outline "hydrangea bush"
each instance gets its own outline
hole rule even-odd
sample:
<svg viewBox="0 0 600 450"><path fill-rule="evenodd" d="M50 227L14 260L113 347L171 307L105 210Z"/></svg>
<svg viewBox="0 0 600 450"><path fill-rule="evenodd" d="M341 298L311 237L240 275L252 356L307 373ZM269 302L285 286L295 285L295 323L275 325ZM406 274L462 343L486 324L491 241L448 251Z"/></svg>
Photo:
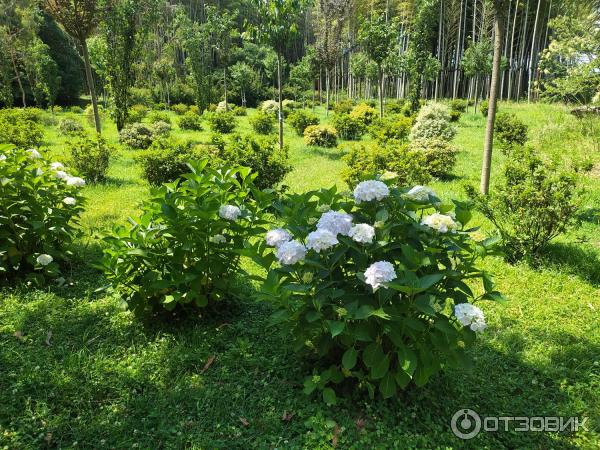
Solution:
<svg viewBox="0 0 600 450"><path fill-rule="evenodd" d="M446 106L439 103L431 103L422 108L418 114L414 125L409 136L411 140L422 139L430 139L434 138L441 139L448 141L452 140L456 134L456 129L451 124L450 109Z"/></svg>
<svg viewBox="0 0 600 450"><path fill-rule="evenodd" d="M24 277L41 285L48 279L60 277L60 263L66 260L70 254L68 246L76 234L79 216L83 210L84 202L80 189L85 183L83 179L72 174L59 162L49 163L36 149L24 150L5 145L0 147L0 279Z"/></svg>
<svg viewBox="0 0 600 450"><path fill-rule="evenodd" d="M321 390L325 402L336 403L335 385L353 382L373 395L378 391L386 399L412 383L421 387L436 373L446 367L462 366L468 361L466 350L486 325L483 313L477 305L482 300L501 300L501 295L494 289L492 279L477 266L478 259L491 251L491 241L475 242L467 226L471 216L468 204L456 201L451 204L442 203L432 190L424 186L402 189L377 180L366 180L357 185L351 198L338 194L335 188L298 194L291 194L274 204L282 223L281 227L268 231L264 241L253 246L257 259L269 271L259 295L277 305L272 322L282 325L291 336L296 349L310 352L321 361L304 382L306 394Z"/></svg>
<svg viewBox="0 0 600 450"><path fill-rule="evenodd" d="M304 141L307 146L317 146L329 148L337 146L337 131L334 127L327 125L310 125L304 131Z"/></svg>
<svg viewBox="0 0 600 450"><path fill-rule="evenodd" d="M202 307L233 294L232 283L241 270L239 262L249 239L266 232L263 209L271 203L271 197L255 188L253 182L255 175L247 168L223 166L218 169L208 168L208 159L188 164L191 171L182 181L167 184L153 191L151 199L144 204L142 215L136 220L130 219L130 226L117 226L111 235L105 238L106 248L100 265L114 289L136 314L159 309L174 310L178 305Z"/></svg>

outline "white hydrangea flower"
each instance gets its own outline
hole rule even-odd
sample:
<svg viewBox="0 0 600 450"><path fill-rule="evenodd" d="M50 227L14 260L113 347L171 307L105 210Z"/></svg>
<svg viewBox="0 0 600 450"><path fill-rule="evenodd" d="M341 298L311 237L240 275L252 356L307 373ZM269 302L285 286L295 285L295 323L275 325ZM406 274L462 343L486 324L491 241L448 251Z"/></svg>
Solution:
<svg viewBox="0 0 600 450"><path fill-rule="evenodd" d="M85 185L85 181L83 178L77 177L67 177L66 179L67 185L72 186L81 187Z"/></svg>
<svg viewBox="0 0 600 450"><path fill-rule="evenodd" d="M277 228L269 231L266 235L265 239L268 246L277 248L284 243L290 241L292 237L289 232L281 228Z"/></svg>
<svg viewBox="0 0 600 450"><path fill-rule="evenodd" d="M63 170L64 169L64 165L62 163L58 162L54 162L50 164L50 168L57 171L59 170Z"/></svg>
<svg viewBox="0 0 600 450"><path fill-rule="evenodd" d="M366 283L372 286L374 292L381 287L384 283L389 282L393 280L397 277L393 266L390 262L386 261L379 261L374 263L368 267L364 274Z"/></svg>
<svg viewBox="0 0 600 450"><path fill-rule="evenodd" d="M63 180L67 180L69 177L68 173L67 173L64 171L59 170L54 173L55 177Z"/></svg>
<svg viewBox="0 0 600 450"><path fill-rule="evenodd" d="M469 303L462 303L455 306L454 313L457 319L461 325L465 326L469 326L472 330L476 332L480 332L484 331L487 326L483 312L477 307Z"/></svg>
<svg viewBox="0 0 600 450"><path fill-rule="evenodd" d="M354 196L356 203L375 200L381 200L389 195L389 190L388 186L384 183L380 181L376 180L367 180L359 183L354 190Z"/></svg>
<svg viewBox="0 0 600 450"><path fill-rule="evenodd" d="M348 235L352 226L352 216L348 214L339 212L331 211L323 213L316 225L317 229L324 229L329 231L333 234L337 236L337 234Z"/></svg>
<svg viewBox="0 0 600 450"><path fill-rule="evenodd" d="M413 187L410 191L406 193L406 196L415 201L420 202L425 202L429 201L429 196L436 196L435 192L431 189L425 186L418 185Z"/></svg>
<svg viewBox="0 0 600 450"><path fill-rule="evenodd" d="M279 246L276 252L276 255L280 263L284 265L290 265L300 261L304 259L306 255L307 250L305 246L296 240L292 240L284 243Z"/></svg>
<svg viewBox="0 0 600 450"><path fill-rule="evenodd" d="M367 224L361 223L361 224L354 225L350 231L349 236L356 242L368 244L372 243L375 236L375 230L372 226Z"/></svg>
<svg viewBox="0 0 600 450"><path fill-rule="evenodd" d="M41 168L37 168L36 171L36 176L38 177L42 176L44 172L43 171Z"/></svg>
<svg viewBox="0 0 600 450"><path fill-rule="evenodd" d="M43 266L47 266L49 264L53 261L53 257L51 255L45 254L41 254L36 258L37 263Z"/></svg>
<svg viewBox="0 0 600 450"><path fill-rule="evenodd" d="M219 216L227 220L234 221L238 219L238 218L241 214L241 210L237 206L231 205L222 205L219 209Z"/></svg>
<svg viewBox="0 0 600 450"><path fill-rule="evenodd" d="M307 248L314 250L318 253L322 250L326 250L339 243L336 236L330 231L324 228L322 228L310 233L307 237Z"/></svg>
<svg viewBox="0 0 600 450"><path fill-rule="evenodd" d="M226 237L220 234L217 234L212 236L209 239L211 243L221 244L226 242Z"/></svg>
<svg viewBox="0 0 600 450"><path fill-rule="evenodd" d="M0 154L0 161L5 161L7 158L7 156L3 154Z"/></svg>
<svg viewBox="0 0 600 450"><path fill-rule="evenodd" d="M9 183L9 179L4 177L0 179L0 183L1 185L5 185Z"/></svg>
<svg viewBox="0 0 600 450"><path fill-rule="evenodd" d="M451 216L438 213L434 213L422 219L421 224L429 227L436 230L441 233L454 232L458 229L458 225Z"/></svg>
<svg viewBox="0 0 600 450"><path fill-rule="evenodd" d="M63 203L66 205L67 205L71 206L76 204L76 199L72 197L66 197L63 199Z"/></svg>
<svg viewBox="0 0 600 450"><path fill-rule="evenodd" d="M25 151L29 154L29 157L33 159L38 159L42 158L42 155L35 149L29 149Z"/></svg>

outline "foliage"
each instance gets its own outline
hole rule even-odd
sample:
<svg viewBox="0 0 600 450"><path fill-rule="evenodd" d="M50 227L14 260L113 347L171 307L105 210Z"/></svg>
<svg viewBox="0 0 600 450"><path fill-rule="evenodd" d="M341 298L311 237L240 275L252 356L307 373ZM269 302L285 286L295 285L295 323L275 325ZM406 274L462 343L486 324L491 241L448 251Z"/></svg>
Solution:
<svg viewBox="0 0 600 450"><path fill-rule="evenodd" d="M338 194L335 188L289 195L274 205L282 223L290 232L292 241L274 243L280 264L274 267L275 255L265 252L263 243L257 244L256 259L269 271L261 290L261 297L272 302L277 309L272 320L283 327L295 350L307 352L313 362L312 374L305 379L304 391L307 395L319 390L326 404L337 404L334 387L345 381L353 382L374 397L376 392L387 399L412 383L422 387L438 372L447 367L463 367L469 360L465 351L486 326L482 311L470 305L483 299L500 299L490 277L477 267L478 258L487 253L486 243L481 244L472 240L466 227L472 214L465 203L442 204L434 193L427 199L412 200L406 189L388 188L383 183L379 183L377 200L367 201L356 187L353 200ZM476 296L467 281L483 280L484 293ZM436 225L427 219L442 216L454 231ZM461 310L472 312L478 317L465 320ZM288 248L303 249L289 260Z"/></svg>
<svg viewBox="0 0 600 450"><path fill-rule="evenodd" d="M374 139L381 144L385 144L391 141L399 142L403 142L407 140L412 126L412 121L411 119L401 115L393 115L374 120L372 124L369 128L369 132Z"/></svg>
<svg viewBox="0 0 600 450"><path fill-rule="evenodd" d="M1 279L23 277L40 285L44 284L46 280L59 277L61 272L59 264L66 261L71 254L67 247L77 233L76 228L80 214L83 210L84 199L76 185L69 182L69 175L57 164L52 165L37 152L14 148L10 145L1 145L0 150L0 267Z"/></svg>
<svg viewBox="0 0 600 450"><path fill-rule="evenodd" d="M260 108L261 111L275 115L277 114L279 107L278 102L277 102L273 100L265 100L265 101L261 103Z"/></svg>
<svg viewBox="0 0 600 450"><path fill-rule="evenodd" d="M171 126L168 122L158 121L151 124L151 128L153 136L156 137L164 137L169 135L171 130Z"/></svg>
<svg viewBox="0 0 600 450"><path fill-rule="evenodd" d="M354 106L354 102L350 99L345 99L338 102L333 105L333 111L337 114L350 114Z"/></svg>
<svg viewBox="0 0 600 450"><path fill-rule="evenodd" d="M418 114L414 125L409 136L411 140L420 139L439 138L450 142L454 137L456 133L456 129L451 125L449 109L445 105L438 103L431 103L422 108Z"/></svg>
<svg viewBox="0 0 600 450"><path fill-rule="evenodd" d="M152 124L158 122L158 121L165 122L169 124L171 124L171 118L168 112L166 111L158 110L154 110L149 113L148 112L147 118L148 122Z"/></svg>
<svg viewBox="0 0 600 450"><path fill-rule="evenodd" d="M421 152L425 157L425 167L428 173L434 177L441 178L447 178L451 173L456 163L458 150L448 142L442 139L436 138L429 138L427 139L418 139L410 142L409 146L409 150Z"/></svg>
<svg viewBox="0 0 600 450"><path fill-rule="evenodd" d="M454 110L450 110L449 115L450 113L450 121L453 122L457 122L459 121L462 114L461 112Z"/></svg>
<svg viewBox="0 0 600 450"><path fill-rule="evenodd" d="M92 104L89 104L85 109L83 113L85 117L87 122L92 126L94 126L95 122L94 113ZM106 115L104 109L101 105L98 105L98 112L101 123L104 119Z"/></svg>
<svg viewBox="0 0 600 450"><path fill-rule="evenodd" d="M487 118L488 112L489 104L488 100L485 100L480 103L480 111L483 116Z"/></svg>
<svg viewBox="0 0 600 450"><path fill-rule="evenodd" d="M272 114L260 110L249 119L250 124L256 133L265 135L273 132L275 124L275 120Z"/></svg>
<svg viewBox="0 0 600 450"><path fill-rule="evenodd" d="M44 133L35 112L33 108L23 109L18 109L4 109L0 110L0 130L3 130L0 134L0 143L10 143L20 148L39 147L42 142Z"/></svg>
<svg viewBox="0 0 600 450"><path fill-rule="evenodd" d="M141 122L146 116L148 112L148 108L142 104L134 104L129 110L127 121L129 123Z"/></svg>
<svg viewBox="0 0 600 450"><path fill-rule="evenodd" d="M248 240L264 231L263 208L270 203L269 198L254 187L252 181L254 177L247 168L222 167L217 170L207 167L208 159L190 163L191 173L178 183L168 184L154 190L150 199L143 205L141 218L131 221L132 225L126 227L118 226L105 239L106 247L101 265L111 285L122 297L133 312L141 314L163 308L170 311L179 306L185 308L204 308L210 303L234 296L233 283L241 271L240 256Z"/></svg>
<svg viewBox="0 0 600 450"><path fill-rule="evenodd" d="M105 138L98 134L93 138L84 134L66 142L66 148L69 152L71 156L71 164L79 173L83 175L88 182L97 183L105 181L108 168L111 156L114 152L114 148L107 144Z"/></svg>
<svg viewBox="0 0 600 450"><path fill-rule="evenodd" d="M231 132L236 128L236 123L235 114L230 111L224 112L211 112L206 114L206 119L212 131L226 134Z"/></svg>
<svg viewBox="0 0 600 450"><path fill-rule="evenodd" d="M509 151L516 146L523 146L527 141L528 127L513 114L505 113L501 113L496 117L494 130L496 139L497 139L505 150Z"/></svg>
<svg viewBox="0 0 600 450"><path fill-rule="evenodd" d="M504 243L506 256L509 261L515 261L524 258L538 258L550 241L566 231L573 222L578 209L575 177L569 173L560 171L557 167L542 160L531 148L517 148L512 153L504 168L504 179L491 196L479 196L473 187L468 189L469 196L476 200L478 209L495 225Z"/></svg>
<svg viewBox="0 0 600 450"><path fill-rule="evenodd" d="M365 103L361 103L355 106L354 106L350 114L351 117L361 120L366 126L370 125L377 116L377 111L372 107Z"/></svg>
<svg viewBox="0 0 600 450"><path fill-rule="evenodd" d="M299 136L303 136L305 130L308 126L315 125L319 125L319 118L315 115L305 110L297 110L292 112L287 116L286 120L294 129Z"/></svg>
<svg viewBox="0 0 600 450"><path fill-rule="evenodd" d="M383 146L376 143L357 143L350 146L343 158L348 166L342 172L343 179L349 186L353 187L363 180L381 176L392 177L401 185L416 184L423 185L428 183L431 178L427 170L426 157L424 153L417 150L410 150L406 144L400 145Z"/></svg>
<svg viewBox="0 0 600 450"><path fill-rule="evenodd" d="M336 113L332 120L332 124L335 128L340 138L346 140L360 140L360 139L366 131L366 127L363 121L358 118L347 113Z"/></svg>
<svg viewBox="0 0 600 450"><path fill-rule="evenodd" d="M185 114L188 110L188 105L180 103L172 105L171 106L171 110L175 112L177 115L181 115Z"/></svg>
<svg viewBox="0 0 600 450"><path fill-rule="evenodd" d="M154 134L149 125L140 123L133 123L125 126L119 133L119 142L135 149L146 149L151 145L154 139Z"/></svg>
<svg viewBox="0 0 600 450"><path fill-rule="evenodd" d="M311 125L304 129L304 140L305 144L310 146L331 147L335 147L337 144L337 130L329 125Z"/></svg>
<svg viewBox="0 0 600 450"><path fill-rule="evenodd" d="M202 125L202 121L201 117L193 112L188 111L181 116L178 121L178 125L180 129L185 130L189 130L200 131L203 129Z"/></svg>
<svg viewBox="0 0 600 450"><path fill-rule="evenodd" d="M452 99L448 104L449 107L451 111L455 111L461 113L462 113L466 112L467 106L467 100L461 99Z"/></svg>

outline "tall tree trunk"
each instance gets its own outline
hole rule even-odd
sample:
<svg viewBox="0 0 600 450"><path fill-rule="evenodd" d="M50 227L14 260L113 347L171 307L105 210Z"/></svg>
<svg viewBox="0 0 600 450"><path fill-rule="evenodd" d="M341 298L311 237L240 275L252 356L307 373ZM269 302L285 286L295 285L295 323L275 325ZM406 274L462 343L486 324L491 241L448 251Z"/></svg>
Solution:
<svg viewBox="0 0 600 450"><path fill-rule="evenodd" d="M283 148L283 117L282 94L282 55L278 53L277 58L277 68L278 90L278 111L279 133L279 149L282 150Z"/></svg>
<svg viewBox="0 0 600 450"><path fill-rule="evenodd" d="M508 71L509 69L508 80L508 87L507 98L510 100L512 97L513 75L514 70L513 69L514 60L513 58L514 44L514 40L517 21L518 13L519 0L517 0L515 7L515 15L514 15L512 31L511 35L510 54Z"/></svg>
<svg viewBox="0 0 600 450"><path fill-rule="evenodd" d="M228 102L227 93L228 95L227 88L227 68L225 67L223 71L224 87L224 97L225 107L225 111L228 111Z"/></svg>
<svg viewBox="0 0 600 450"><path fill-rule="evenodd" d="M379 101L380 117L382 118L384 115L384 74L382 64L378 65L379 84L378 88L379 94Z"/></svg>
<svg viewBox="0 0 600 450"><path fill-rule="evenodd" d="M326 67L325 71L325 75L326 93L326 114L325 112L326 117L328 117L330 104L330 69Z"/></svg>
<svg viewBox="0 0 600 450"><path fill-rule="evenodd" d="M461 35L462 27L462 18L463 4L463 0L461 0L460 6L459 19L458 27L457 28L458 32L456 46L455 65L454 72L453 89L452 98L455 99L458 94L458 76L460 69L460 58L462 43Z"/></svg>
<svg viewBox="0 0 600 450"><path fill-rule="evenodd" d="M27 106L26 101L26 97L24 89L22 84L21 77L16 64L16 58L13 50L11 47L11 60L16 79L18 84L21 95L23 108Z"/></svg>
<svg viewBox="0 0 600 450"><path fill-rule="evenodd" d="M484 147L481 181L481 192L486 196L489 192L490 176L493 145L493 137L496 113L497 105L498 83L500 71L502 52L502 40L504 31L503 0L494 0L494 43L493 64L488 106L488 111Z"/></svg>
<svg viewBox="0 0 600 450"><path fill-rule="evenodd" d="M88 87L91 97L94 116L95 128L97 133L101 134L101 128L100 119L98 111L97 99L95 89L94 83L89 56L87 44L85 38L81 38L80 42L84 59L84 63Z"/></svg>
<svg viewBox="0 0 600 450"><path fill-rule="evenodd" d="M536 53L535 55L536 47L536 39L538 26L539 16L541 4L541 0L538 1L534 23L534 27L533 31L531 49L529 61L528 76L528 104L531 100L532 89L534 68L536 59Z"/></svg>

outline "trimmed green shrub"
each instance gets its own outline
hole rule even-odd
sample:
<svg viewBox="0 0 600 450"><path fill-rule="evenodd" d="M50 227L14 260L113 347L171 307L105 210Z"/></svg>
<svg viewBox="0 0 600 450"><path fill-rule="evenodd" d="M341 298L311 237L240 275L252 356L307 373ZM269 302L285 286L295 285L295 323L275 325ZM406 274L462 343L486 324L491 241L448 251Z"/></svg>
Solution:
<svg viewBox="0 0 600 450"><path fill-rule="evenodd" d="M0 145L0 282L23 277L39 285L43 285L47 280L60 277L60 263L66 261L72 254L67 248L77 234L78 221L84 205L84 198L80 192L80 186L86 183L83 179L69 175L61 163L48 163L37 150L24 150L8 145Z"/></svg>
<svg viewBox="0 0 600 450"><path fill-rule="evenodd" d="M273 100L264 100L266 101L262 102L259 108L262 111L270 114L277 115L279 108L278 102L277 102Z"/></svg>
<svg viewBox="0 0 600 450"><path fill-rule="evenodd" d="M95 121L93 109L93 105L89 104L85 109L83 113L87 122L91 127L95 126ZM99 118L101 123L105 122L106 116L106 112L102 105L97 105Z"/></svg>
<svg viewBox="0 0 600 450"><path fill-rule="evenodd" d="M374 139L381 144L385 144L392 141L399 142L403 142L407 140L412 126L412 121L411 119L401 115L395 115L391 116L387 116L383 118L374 120L372 124L369 128L369 132Z"/></svg>
<svg viewBox="0 0 600 450"><path fill-rule="evenodd" d="M188 109L189 112L192 112L196 114L201 115L201 112L198 106L196 105L190 105Z"/></svg>
<svg viewBox="0 0 600 450"><path fill-rule="evenodd" d="M178 115L182 115L188 112L188 105L180 103L172 105L171 106L171 110L175 112Z"/></svg>
<svg viewBox="0 0 600 450"><path fill-rule="evenodd" d="M211 112L205 114L207 121L212 131L226 134L231 132L235 129L236 125L236 121L235 116L230 110L226 112Z"/></svg>
<svg viewBox="0 0 600 450"><path fill-rule="evenodd" d="M65 119L61 119L58 125L59 132L64 135L72 135L79 134L84 132L84 128L82 124L77 120L68 118L63 118Z"/></svg>
<svg viewBox="0 0 600 450"><path fill-rule="evenodd" d="M496 117L494 131L494 135L505 151L509 151L516 146L524 146L527 140L528 127L513 114L505 113L501 113Z"/></svg>
<svg viewBox="0 0 600 450"><path fill-rule="evenodd" d="M185 130L189 130L200 131L203 129L202 125L202 121L201 117L194 113L188 111L181 116L178 121L178 125L180 129Z"/></svg>
<svg viewBox="0 0 600 450"><path fill-rule="evenodd" d="M405 100L403 99L398 99L390 101L389 101L385 103L384 108L385 106L385 112L388 114L404 114L405 108L407 104Z"/></svg>
<svg viewBox="0 0 600 450"><path fill-rule="evenodd" d="M148 112L148 108L144 105L140 104L135 104L129 109L127 121L128 123L132 123L141 122L146 116Z"/></svg>
<svg viewBox="0 0 600 450"><path fill-rule="evenodd" d="M454 137L456 133L456 129L451 125L449 109L445 105L438 103L432 103L423 107L418 114L414 125L409 136L411 140L436 138L443 139L450 142Z"/></svg>
<svg viewBox="0 0 600 450"><path fill-rule="evenodd" d="M488 112L489 104L488 100L483 100L480 104L480 111L483 116L487 118Z"/></svg>
<svg viewBox="0 0 600 450"><path fill-rule="evenodd" d="M378 115L377 110L373 107L365 103L360 103L354 107L350 113L350 116L360 120L367 126L371 124L376 117L377 119Z"/></svg>
<svg viewBox="0 0 600 450"><path fill-rule="evenodd" d="M155 138L161 137L165 137L169 135L172 128L170 124L162 121L156 121L158 122L154 122L151 126L152 133Z"/></svg>
<svg viewBox="0 0 600 450"><path fill-rule="evenodd" d="M222 166L218 170L208 167L208 159L190 163L185 180L153 190L151 198L143 205L141 217L131 221L131 225L115 227L112 234L105 238L106 248L100 265L112 287L137 315L163 309L171 311L178 307L182 310L205 307L214 302L235 296L235 282L243 268L240 264L240 256L250 241L263 232L266 223L263 210L271 204L271 197L255 188L252 181L254 176L248 168Z"/></svg>
<svg viewBox="0 0 600 450"><path fill-rule="evenodd" d="M66 147L71 156L71 164L79 173L83 175L88 182L95 183L106 181L106 173L108 169L111 156L114 152L114 148L108 145L106 141L101 135L97 134L94 138L86 135L82 135L66 142Z"/></svg>
<svg viewBox="0 0 600 450"><path fill-rule="evenodd" d="M350 99L346 99L338 102L333 106L333 111L337 114L339 115L344 114L350 114L350 113L354 107L354 102Z"/></svg>
<svg viewBox="0 0 600 450"><path fill-rule="evenodd" d="M286 119L287 123L289 123L299 136L303 136L305 130L308 126L315 125L319 125L319 118L315 115L305 110L296 110L289 114Z"/></svg>
<svg viewBox="0 0 600 450"><path fill-rule="evenodd" d="M462 114L461 112L453 110L450 110L450 121L453 122L457 122L459 121Z"/></svg>
<svg viewBox="0 0 600 450"><path fill-rule="evenodd" d="M310 125L304 131L304 141L306 145L310 146L331 147L335 147L337 144L337 132L335 128L327 125Z"/></svg>
<svg viewBox="0 0 600 450"><path fill-rule="evenodd" d="M153 123L160 121L165 122L169 124L173 123L172 122L170 114L166 111L162 110L153 110L148 113L147 118L148 122L152 124Z"/></svg>
<svg viewBox="0 0 600 450"><path fill-rule="evenodd" d="M467 106L467 100L461 99L452 99L448 104L449 107L451 111L455 111L461 113L462 113L466 112Z"/></svg>
<svg viewBox="0 0 600 450"><path fill-rule="evenodd" d="M340 114L336 113L332 120L332 124L335 128L340 138L346 140L359 140L363 136L366 131L366 127L364 123L361 119L352 116L348 114Z"/></svg>
<svg viewBox="0 0 600 450"><path fill-rule="evenodd" d="M34 108L20 109L0 109L0 143L5 143L12 144L20 148L38 147L42 144L44 132L42 127L36 120L36 113Z"/></svg>
<svg viewBox="0 0 600 450"><path fill-rule="evenodd" d="M455 165L458 152L457 149L445 140L433 138L434 139L421 139L415 140L409 143L409 150L413 151L417 151L425 155L426 170L433 176L439 178L447 178L452 171Z"/></svg>
<svg viewBox="0 0 600 450"><path fill-rule="evenodd" d="M245 116L247 115L247 111L246 107L242 106L235 106L232 108L232 112L233 112L235 116Z"/></svg>
<svg viewBox="0 0 600 450"><path fill-rule="evenodd" d="M272 114L267 113L263 111L259 110L249 120L251 126L256 133L265 135L273 132L275 123L275 120Z"/></svg>
<svg viewBox="0 0 600 450"><path fill-rule="evenodd" d="M146 149L151 145L154 139L154 134L150 125L139 123L133 123L125 126L119 133L119 142L132 148L137 149Z"/></svg>

